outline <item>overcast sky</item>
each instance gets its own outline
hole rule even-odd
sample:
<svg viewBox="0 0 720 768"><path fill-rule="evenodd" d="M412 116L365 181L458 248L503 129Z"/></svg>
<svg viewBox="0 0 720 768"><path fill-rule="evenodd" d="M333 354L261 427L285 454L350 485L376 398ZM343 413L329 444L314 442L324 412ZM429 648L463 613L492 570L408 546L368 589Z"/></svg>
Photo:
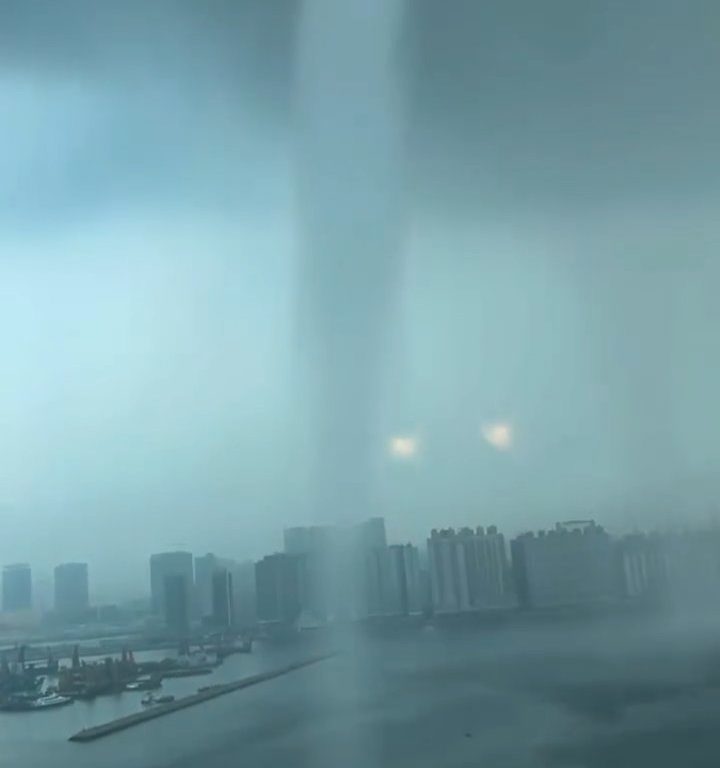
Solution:
<svg viewBox="0 0 720 768"><path fill-rule="evenodd" d="M508 533L591 515L613 530L709 519L718 508L720 352L717 341L720 174L720 13L715 2L650 0L631 2L412 0L406 4L372 2L343 16L341 3L231 0L124 2L5 0L0 1L0 497L0 562L27 560L40 572L63 560L87 560L99 597L143 593L149 553L176 547L251 558L280 547L282 526L332 519L330 496L318 492L318 462L340 476L354 449L318 449L318 442L343 443L343 431L366 442L359 462L370 475L367 513L385 514L390 538L422 540L431 526L496 523ZM392 435L413 435L418 452L402 461L386 451ZM498 422L512 429L512 444L500 450L483 439L483 429ZM318 418L318 401L327 403L334 424ZM320 348L332 351L310 376Z"/></svg>

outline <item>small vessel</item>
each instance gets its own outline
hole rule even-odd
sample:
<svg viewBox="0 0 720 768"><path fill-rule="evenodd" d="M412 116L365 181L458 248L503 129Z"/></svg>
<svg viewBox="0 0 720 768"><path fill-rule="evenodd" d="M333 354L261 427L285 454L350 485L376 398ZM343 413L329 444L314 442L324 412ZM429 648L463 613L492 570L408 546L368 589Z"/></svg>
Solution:
<svg viewBox="0 0 720 768"><path fill-rule="evenodd" d="M31 709L45 709L67 705L73 703L73 699L67 696L63 696L55 693L51 693L46 695L38 697L32 704Z"/></svg>
<svg viewBox="0 0 720 768"><path fill-rule="evenodd" d="M7 711L33 711L47 709L62 706L73 703L73 698L52 693L45 695L38 696L18 695L14 695L10 697L4 702L0 708Z"/></svg>
<svg viewBox="0 0 720 768"><path fill-rule="evenodd" d="M125 687L127 691L138 691L153 690L161 687L161 679L155 676L148 678L141 678L133 682L128 683Z"/></svg>
<svg viewBox="0 0 720 768"><path fill-rule="evenodd" d="M188 669L203 668L210 666L210 661L207 655L203 651L198 650L194 651L187 651L178 655L177 660L177 665L182 668Z"/></svg>
<svg viewBox="0 0 720 768"><path fill-rule="evenodd" d="M173 702L175 700L175 696L167 694L156 697L151 693L141 699L141 704L145 706L149 706L157 704L165 704Z"/></svg>

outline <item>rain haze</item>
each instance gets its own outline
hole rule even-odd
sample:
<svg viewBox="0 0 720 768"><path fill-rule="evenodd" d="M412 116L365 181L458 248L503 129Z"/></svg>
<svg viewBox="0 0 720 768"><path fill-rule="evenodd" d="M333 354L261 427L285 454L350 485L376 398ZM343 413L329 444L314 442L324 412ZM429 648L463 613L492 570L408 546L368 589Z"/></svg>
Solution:
<svg viewBox="0 0 720 768"><path fill-rule="evenodd" d="M6 2L0 6L0 328L4 361L0 405L2 560L31 560L38 569L73 557L90 562L96 588L108 599L142 593L149 552L180 547L254 557L280 547L283 526L381 514L394 538L421 541L433 525L495 522L510 534L583 513L618 531L713 519L717 494L717 250L718 12L713 3L431 2L368 4L377 28L367 40L328 2L307 13L293 2ZM361 500L343 491L362 475L368 479Z"/></svg>
<svg viewBox="0 0 720 768"><path fill-rule="evenodd" d="M720 182L720 8L707 1L435 0L0 0L0 566L0 751L17 766L190 765L427 766L716 766L720 758L715 719L720 700L720 375L718 267Z"/></svg>

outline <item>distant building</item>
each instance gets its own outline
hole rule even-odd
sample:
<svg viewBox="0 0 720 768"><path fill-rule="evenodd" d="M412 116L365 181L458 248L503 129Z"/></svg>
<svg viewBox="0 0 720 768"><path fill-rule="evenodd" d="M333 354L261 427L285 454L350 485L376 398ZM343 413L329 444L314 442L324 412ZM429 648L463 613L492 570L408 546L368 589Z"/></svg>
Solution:
<svg viewBox="0 0 720 768"><path fill-rule="evenodd" d="M301 577L302 557L281 553L265 556L255 564L256 600L257 616L260 621L293 624L298 618L301 611Z"/></svg>
<svg viewBox="0 0 720 768"><path fill-rule="evenodd" d="M195 607L198 617L202 620L212 616L213 610L212 579L214 573L220 566L219 558L213 554L208 554L194 558Z"/></svg>
<svg viewBox="0 0 720 768"><path fill-rule="evenodd" d="M361 618L365 616L389 613L388 596L393 577L387 543L384 518L374 517L352 526L312 526L289 528L284 531L285 554L300 556L300 597L303 615L312 620L323 623L334 618Z"/></svg>
<svg viewBox="0 0 720 768"><path fill-rule="evenodd" d="M171 591L175 599L182 592L186 603L182 611L189 622L193 614L193 587L194 583L193 572L193 556L190 552L176 551L157 554L153 554L150 559L151 603L152 611L168 620L168 612L166 602L168 577L173 576L182 577L184 585L181 591L177 581L172 582ZM179 615L177 612L178 606L174 606L172 612L175 618Z"/></svg>
<svg viewBox="0 0 720 768"><path fill-rule="evenodd" d="M196 557L194 561L195 573L195 599L194 608L199 619L206 622L212 619L214 615L213 590L213 578L215 573L220 570L225 570L232 574L237 565L232 559L222 558L210 553L203 556Z"/></svg>
<svg viewBox="0 0 720 768"><path fill-rule="evenodd" d="M493 525L486 530L482 527L461 529L457 532L453 529L433 530L427 544L433 609L437 612L458 612L506 607L512 602L512 592L509 581L509 567L504 536Z"/></svg>
<svg viewBox="0 0 720 768"><path fill-rule="evenodd" d="M463 551L458 545L454 528L439 530L433 529L427 543L433 611L438 612L458 612L470 609Z"/></svg>
<svg viewBox="0 0 720 768"><path fill-rule="evenodd" d="M661 536L635 533L623 537L617 542L616 557L618 584L618 591L621 596L628 599L661 599L666 592L667 576Z"/></svg>
<svg viewBox="0 0 720 768"><path fill-rule="evenodd" d="M365 570L363 588L360 597L360 612L359 617L384 615L400 613L400 591L397 568L393 560L391 550L387 547L373 547L367 549L363 554Z"/></svg>
<svg viewBox="0 0 720 768"><path fill-rule="evenodd" d="M328 575L334 573L339 565L341 534L336 526L304 526L284 529L284 553L301 557L300 595L302 610L316 621L325 622L334 611L334 585Z"/></svg>
<svg viewBox="0 0 720 768"><path fill-rule="evenodd" d="M354 533L357 545L366 551L373 549L383 548L387 548L387 541L384 517L373 517L354 526Z"/></svg>
<svg viewBox="0 0 720 768"><path fill-rule="evenodd" d="M513 566L519 598L524 605L534 607L546 607L583 604L607 601L616 594L616 581L614 577L612 542L608 534L592 521L572 521L568 523L558 523L555 529L546 533L542 531L537 534L527 533L514 539L511 546Z"/></svg>
<svg viewBox="0 0 720 768"><path fill-rule="evenodd" d="M54 607L56 612L67 617L80 617L89 609L89 591L88 568L87 563L64 563L54 568Z"/></svg>
<svg viewBox="0 0 720 768"><path fill-rule="evenodd" d="M191 583L183 573L169 573L164 575L163 582L163 616L167 628L180 635L187 633L190 624L191 590Z"/></svg>
<svg viewBox="0 0 720 768"><path fill-rule="evenodd" d="M233 620L235 625L241 628L248 628L253 626L257 623L256 599L255 565L252 561L237 562L231 567L233 594Z"/></svg>
<svg viewBox="0 0 720 768"><path fill-rule="evenodd" d="M704 612L708 610L716 611L720 606L720 529L712 529L657 534L657 545L661 554L664 582L664 595L674 609L686 612Z"/></svg>
<svg viewBox="0 0 720 768"><path fill-rule="evenodd" d="M285 554L304 555L311 552L322 552L333 546L337 537L337 528L333 526L302 526L286 528L283 533L284 549Z"/></svg>
<svg viewBox="0 0 720 768"><path fill-rule="evenodd" d="M3 611L11 612L29 610L32 606L32 584L31 569L28 564L13 564L4 566L2 577L2 601Z"/></svg>
<svg viewBox="0 0 720 768"><path fill-rule="evenodd" d="M337 597L337 614L361 619L370 616L383 615L398 612L399 589L397 582L397 574L393 566L390 552L388 548L384 517L374 517L354 525L344 532L340 547L341 561L337 572L346 574L344 586L345 593Z"/></svg>
<svg viewBox="0 0 720 768"><path fill-rule="evenodd" d="M389 548L392 567L395 573L395 583L397 587L397 592L392 605L393 611L403 615L418 613L422 610L422 587L418 548L410 544L403 545L391 545Z"/></svg>
<svg viewBox="0 0 720 768"><path fill-rule="evenodd" d="M227 568L220 568L213 573L212 580L212 602L213 606L212 615L212 622L214 627L219 628L228 628L233 625L233 579L232 574Z"/></svg>

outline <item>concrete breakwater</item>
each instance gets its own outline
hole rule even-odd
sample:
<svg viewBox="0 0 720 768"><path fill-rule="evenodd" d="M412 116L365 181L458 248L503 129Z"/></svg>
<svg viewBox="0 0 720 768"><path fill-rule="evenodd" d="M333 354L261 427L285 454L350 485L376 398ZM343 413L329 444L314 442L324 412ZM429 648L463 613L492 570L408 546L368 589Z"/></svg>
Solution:
<svg viewBox="0 0 720 768"><path fill-rule="evenodd" d="M107 736L111 734L201 703L218 697L289 673L332 657L335 653L327 653L318 655L266 672L261 673L228 683L223 683L207 687L203 690L167 704L158 705L102 724L81 730L69 737L69 741L80 742L88 742Z"/></svg>

